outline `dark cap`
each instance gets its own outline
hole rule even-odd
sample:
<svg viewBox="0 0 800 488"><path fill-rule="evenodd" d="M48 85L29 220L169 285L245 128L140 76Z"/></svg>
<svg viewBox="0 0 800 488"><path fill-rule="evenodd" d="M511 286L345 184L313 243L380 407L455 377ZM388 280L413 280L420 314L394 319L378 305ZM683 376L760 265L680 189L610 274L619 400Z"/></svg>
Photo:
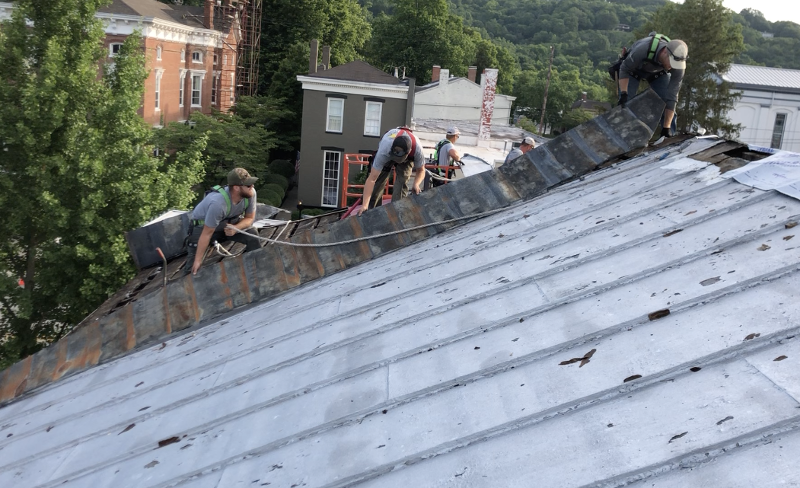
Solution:
<svg viewBox="0 0 800 488"><path fill-rule="evenodd" d="M402 157L408 154L410 151L411 144L410 137L405 134L395 137L395 138L392 144L391 153L396 157Z"/></svg>
<svg viewBox="0 0 800 488"><path fill-rule="evenodd" d="M250 176L247 170L240 168L236 168L229 172L228 177L228 185L231 186L235 185L244 186L249 186L254 184L258 179L258 178Z"/></svg>

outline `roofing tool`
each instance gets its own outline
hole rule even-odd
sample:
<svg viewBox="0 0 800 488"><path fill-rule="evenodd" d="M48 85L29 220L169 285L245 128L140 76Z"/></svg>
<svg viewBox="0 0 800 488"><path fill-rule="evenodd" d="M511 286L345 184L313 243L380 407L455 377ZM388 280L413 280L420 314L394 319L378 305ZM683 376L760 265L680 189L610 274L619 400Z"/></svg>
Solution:
<svg viewBox="0 0 800 488"><path fill-rule="evenodd" d="M161 247L156 247L156 251L161 258L163 262L164 278L164 285L166 288L168 279L167 274L167 260L164 254L160 248Z"/></svg>

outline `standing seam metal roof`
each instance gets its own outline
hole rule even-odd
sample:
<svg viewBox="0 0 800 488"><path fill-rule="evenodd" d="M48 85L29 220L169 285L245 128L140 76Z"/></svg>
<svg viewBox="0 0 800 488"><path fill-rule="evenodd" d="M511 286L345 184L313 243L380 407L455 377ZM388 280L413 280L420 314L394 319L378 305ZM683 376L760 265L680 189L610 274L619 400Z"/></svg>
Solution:
<svg viewBox="0 0 800 488"><path fill-rule="evenodd" d="M736 85L745 85L754 87L775 88L784 88L800 90L800 70L796 70L733 64L728 72L723 77L723 79Z"/></svg>
<svg viewBox="0 0 800 488"><path fill-rule="evenodd" d="M796 461L800 452L800 299L800 248L795 245L800 202L773 191L760 191L719 177L719 167L685 157L712 148L714 140L693 140L680 147L665 147L588 175L521 204L313 282L162 343L64 379L0 409L0 486L206 486L468 486L472 487L559 486L774 486L800 482Z"/></svg>

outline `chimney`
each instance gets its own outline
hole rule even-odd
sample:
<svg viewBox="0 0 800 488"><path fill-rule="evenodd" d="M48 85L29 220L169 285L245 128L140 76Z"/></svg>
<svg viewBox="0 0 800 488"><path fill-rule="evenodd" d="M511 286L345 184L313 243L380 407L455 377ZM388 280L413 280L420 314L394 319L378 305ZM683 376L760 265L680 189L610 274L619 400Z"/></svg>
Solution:
<svg viewBox="0 0 800 488"><path fill-rule="evenodd" d="M323 64L325 70L330 69L330 46L323 46L322 62L322 66Z"/></svg>
<svg viewBox="0 0 800 488"><path fill-rule="evenodd" d="M450 76L449 73L449 69L440 69L439 78L439 79L440 86L446 86L448 82Z"/></svg>
<svg viewBox="0 0 800 488"><path fill-rule="evenodd" d="M468 71L468 80L474 82L476 81L477 67L478 66L469 66Z"/></svg>
<svg viewBox="0 0 800 488"><path fill-rule="evenodd" d="M489 140L490 136L491 123L494 107L496 89L498 74L498 69L486 68L482 76L481 83L483 90L483 98L481 107L480 124L478 135L478 140Z"/></svg>
<svg viewBox="0 0 800 488"><path fill-rule="evenodd" d="M586 100L587 102L587 92L582 92L582 95L581 100L585 102Z"/></svg>
<svg viewBox="0 0 800 488"><path fill-rule="evenodd" d="M413 78L408 78L408 83L407 102L406 109L405 126L410 127L412 123L413 113L415 101L415 78L411 77Z"/></svg>
<svg viewBox="0 0 800 488"><path fill-rule="evenodd" d="M214 10L215 0L205 0L204 5L204 14L203 18L204 22L204 27L207 29L214 29Z"/></svg>
<svg viewBox="0 0 800 488"><path fill-rule="evenodd" d="M310 41L310 47L309 70L309 74L315 74L317 71L318 47L318 42L315 38Z"/></svg>
<svg viewBox="0 0 800 488"><path fill-rule="evenodd" d="M433 65L432 70L431 81L439 81L440 67L439 65Z"/></svg>

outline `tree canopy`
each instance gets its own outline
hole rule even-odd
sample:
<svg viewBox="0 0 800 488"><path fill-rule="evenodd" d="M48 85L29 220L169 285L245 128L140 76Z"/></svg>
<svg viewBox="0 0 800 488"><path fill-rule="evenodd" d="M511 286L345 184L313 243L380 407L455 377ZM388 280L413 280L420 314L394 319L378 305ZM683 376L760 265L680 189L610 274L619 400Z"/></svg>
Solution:
<svg viewBox="0 0 800 488"><path fill-rule="evenodd" d="M5 237L0 242L0 338L0 367L32 353L63 335L131 277L134 270L123 235L167 209L185 207L194 197L190 187L200 181L202 170L200 154L206 140L199 139L171 163L153 156L150 128L138 114L147 74L139 35L129 36L105 74L98 78L98 67L105 56L102 46L103 24L93 16L104 0L50 0L44 9L37 0L17 0L11 19L0 25L0 131L0 202L4 208L0 220Z"/></svg>

